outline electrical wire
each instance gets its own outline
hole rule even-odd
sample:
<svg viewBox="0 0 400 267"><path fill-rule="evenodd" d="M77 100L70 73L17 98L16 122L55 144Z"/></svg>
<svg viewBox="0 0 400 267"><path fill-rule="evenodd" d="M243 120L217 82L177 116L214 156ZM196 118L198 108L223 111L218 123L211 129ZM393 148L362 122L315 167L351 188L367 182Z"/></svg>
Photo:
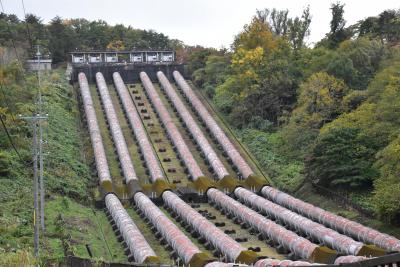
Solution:
<svg viewBox="0 0 400 267"><path fill-rule="evenodd" d="M26 26L28 35L28 39L30 44L30 47L33 48L33 46L31 34L29 26L29 24L26 20L26 18L27 20L25 7L24 0L21 0L22 4L23 10L25 21Z"/></svg>
<svg viewBox="0 0 400 267"><path fill-rule="evenodd" d="M8 105L8 103L12 103L12 106L14 106L14 110L15 110L15 106L12 101L9 101L6 96L6 94L3 87L2 83L0 83L0 90L2 94L4 101L4 105L9 111L10 109L10 113L13 123L16 124L16 121L11 109L10 108Z"/></svg>
<svg viewBox="0 0 400 267"><path fill-rule="evenodd" d="M13 140L3 119L1 115L0 118L0 119L3 127L10 142L14 150L18 156L21 161L22 161L22 158L13 141Z"/></svg>

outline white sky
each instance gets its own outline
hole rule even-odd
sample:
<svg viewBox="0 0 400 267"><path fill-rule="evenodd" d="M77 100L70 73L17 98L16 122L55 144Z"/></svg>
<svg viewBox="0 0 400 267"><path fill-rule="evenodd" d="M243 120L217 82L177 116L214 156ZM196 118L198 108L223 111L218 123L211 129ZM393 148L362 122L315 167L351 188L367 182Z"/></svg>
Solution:
<svg viewBox="0 0 400 267"><path fill-rule="evenodd" d="M103 19L112 25L119 23L141 29L152 29L165 34L172 38L179 39L190 45L197 44L205 46L219 48L223 46L228 47L233 41L233 37L242 29L244 24L249 22L257 9L270 8L289 9L289 16L299 16L305 6L310 5L312 17L311 35L307 43L313 43L324 37L325 33L329 31L329 24L331 17L329 4L337 0L114 0L110 1L100 0L24 0L26 12L38 15L46 22L58 15L64 18L85 18L89 20ZM367 0L341 0L345 5L345 18L350 25L368 16L374 16L386 9L400 9L400 4L398 0L381 0L377 1ZM2 0L6 13L13 13L23 18L22 0Z"/></svg>

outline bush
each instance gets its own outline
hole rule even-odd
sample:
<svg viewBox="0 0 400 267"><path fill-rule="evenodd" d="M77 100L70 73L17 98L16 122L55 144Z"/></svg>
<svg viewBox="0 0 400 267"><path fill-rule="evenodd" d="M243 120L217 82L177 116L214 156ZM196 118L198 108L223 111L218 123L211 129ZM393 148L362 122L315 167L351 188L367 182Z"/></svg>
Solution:
<svg viewBox="0 0 400 267"><path fill-rule="evenodd" d="M11 158L7 151L0 151L0 177L4 177L8 176L10 172Z"/></svg>
<svg viewBox="0 0 400 267"><path fill-rule="evenodd" d="M279 133L268 133L253 129L246 129L239 132L242 142L248 147L250 151L255 157L260 164L262 168L272 179L276 186L288 192L293 192L297 190L304 181L304 177L302 173L304 167L302 163L300 162L288 159L279 149L282 145L283 140Z"/></svg>

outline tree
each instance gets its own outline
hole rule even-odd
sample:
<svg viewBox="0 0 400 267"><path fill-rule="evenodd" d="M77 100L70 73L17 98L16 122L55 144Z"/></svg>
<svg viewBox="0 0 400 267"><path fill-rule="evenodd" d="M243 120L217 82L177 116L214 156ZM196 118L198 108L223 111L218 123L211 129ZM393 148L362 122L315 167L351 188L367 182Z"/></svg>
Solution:
<svg viewBox="0 0 400 267"><path fill-rule="evenodd" d="M273 52L277 49L278 45L277 41L273 37L271 30L268 25L265 24L262 20L255 17L249 25L244 25L244 30L236 36L233 44L233 48L237 51L240 48L247 50L256 49L257 47L261 47L267 53Z"/></svg>
<svg viewBox="0 0 400 267"><path fill-rule="evenodd" d="M283 129L282 133L286 141L285 149L296 158L303 158L308 152L315 139L319 133L319 129L339 116L344 110L342 103L343 98L347 94L349 90L342 80L339 80L332 76L323 72L313 74L305 82L301 84L299 89L300 95L299 95L296 108L292 112L289 122Z"/></svg>
<svg viewBox="0 0 400 267"><path fill-rule="evenodd" d="M331 7L332 18L330 22L330 31L328 35L328 46L331 48L335 48L343 41L347 39L352 35L351 31L348 30L350 29L345 29L345 26L346 22L344 18L344 7L345 5L339 2L332 4Z"/></svg>
<svg viewBox="0 0 400 267"><path fill-rule="evenodd" d="M360 36L379 37L382 43L386 42L391 44L395 44L396 42L400 41L400 10L384 10L379 16L375 17L369 17L363 20L358 23L358 31Z"/></svg>
<svg viewBox="0 0 400 267"><path fill-rule="evenodd" d="M373 199L375 209L382 220L398 224L400 223L400 196L398 193L400 189L400 141L400 137L398 137L390 143L390 144L377 154L377 161L374 166L380 170L380 178L374 182L375 189Z"/></svg>
<svg viewBox="0 0 400 267"><path fill-rule="evenodd" d="M210 55L208 56L204 67L197 70L193 72L192 77L194 83L199 87L203 87L209 97L213 97L215 93L215 88L224 82L228 74L229 69L230 57L226 52L222 51L220 55L214 54L216 55Z"/></svg>
<svg viewBox="0 0 400 267"><path fill-rule="evenodd" d="M304 9L301 18L295 17L294 19L290 18L288 21L288 37L292 46L296 51L304 46L304 40L308 35L309 37L310 32L309 28L311 23L311 18L309 6L308 7Z"/></svg>
<svg viewBox="0 0 400 267"><path fill-rule="evenodd" d="M56 63L64 61L68 52L72 51L75 46L76 39L73 31L68 27L64 24L61 18L57 16L51 20L50 24L48 28L50 36L49 45L49 49L52 55L53 63Z"/></svg>
<svg viewBox="0 0 400 267"><path fill-rule="evenodd" d="M297 17L293 18L288 17L289 10L282 10L272 9L272 11L267 8L262 10L257 10L255 18L269 27L271 31L274 35L281 36L287 38L290 42L292 46L296 50L304 46L304 39L310 34L309 27L311 23L311 18L309 6L303 10L301 18Z"/></svg>
<svg viewBox="0 0 400 267"><path fill-rule="evenodd" d="M377 170L372 167L373 157L375 153L374 149L370 147L371 141L367 136L360 135L360 130L356 128L335 128L330 131L319 136L309 156L306 157L306 177L314 183L326 187L340 186L344 188L348 186L353 187L371 187L373 179L378 175Z"/></svg>
<svg viewBox="0 0 400 267"><path fill-rule="evenodd" d="M109 50L116 51L121 51L125 50L125 46L123 42L124 41L118 40L114 41L113 41L108 44L106 48Z"/></svg>

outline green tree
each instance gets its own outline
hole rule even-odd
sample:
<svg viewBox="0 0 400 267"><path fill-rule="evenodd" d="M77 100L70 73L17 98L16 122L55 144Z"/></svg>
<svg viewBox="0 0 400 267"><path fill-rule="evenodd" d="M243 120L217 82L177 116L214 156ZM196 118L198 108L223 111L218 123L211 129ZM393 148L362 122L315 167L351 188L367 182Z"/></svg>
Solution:
<svg viewBox="0 0 400 267"><path fill-rule="evenodd" d="M373 201L377 213L382 220L398 224L400 223L400 195L398 194L400 187L400 138L398 137L390 143L390 144L377 154L377 161L374 166L380 170L380 178L376 180L374 184L375 188L374 192Z"/></svg>
<svg viewBox="0 0 400 267"><path fill-rule="evenodd" d="M310 155L307 156L305 162L306 177L312 182L325 187L339 186L345 188L348 186L353 187L370 187L374 178L378 175L377 171L371 166L374 158L375 149L371 147L372 140L369 139L368 136L360 135L360 129L354 128L335 128L325 134L320 135L312 149Z"/></svg>
<svg viewBox="0 0 400 267"><path fill-rule="evenodd" d="M49 49L52 55L53 63L58 63L66 60L67 53L74 50L76 42L75 36L73 31L64 23L60 17L56 17L51 20L49 27L48 25L48 30L50 35L49 44Z"/></svg>
<svg viewBox="0 0 400 267"><path fill-rule="evenodd" d="M297 17L293 18L295 19L290 18L288 21L288 37L292 46L295 50L297 50L303 47L304 45L305 38L309 36L310 32L311 16L309 6L308 7L304 9L301 18Z"/></svg>
<svg viewBox="0 0 400 267"><path fill-rule="evenodd" d="M251 23L247 25L245 25L243 31L236 36L233 43L233 47L236 51L241 48L241 49L248 50L255 49L259 47L263 48L265 53L269 53L275 51L278 47L278 43L274 37L269 26L262 20L254 16Z"/></svg>
<svg viewBox="0 0 400 267"><path fill-rule="evenodd" d="M319 129L339 116L344 110L342 102L349 90L342 80L339 80L332 76L323 72L313 74L305 82L301 84L299 89L300 95L299 95L296 108L292 112L289 122L283 129L282 135L287 142L286 147L287 152L297 158L301 158L306 155L315 139L318 135Z"/></svg>

